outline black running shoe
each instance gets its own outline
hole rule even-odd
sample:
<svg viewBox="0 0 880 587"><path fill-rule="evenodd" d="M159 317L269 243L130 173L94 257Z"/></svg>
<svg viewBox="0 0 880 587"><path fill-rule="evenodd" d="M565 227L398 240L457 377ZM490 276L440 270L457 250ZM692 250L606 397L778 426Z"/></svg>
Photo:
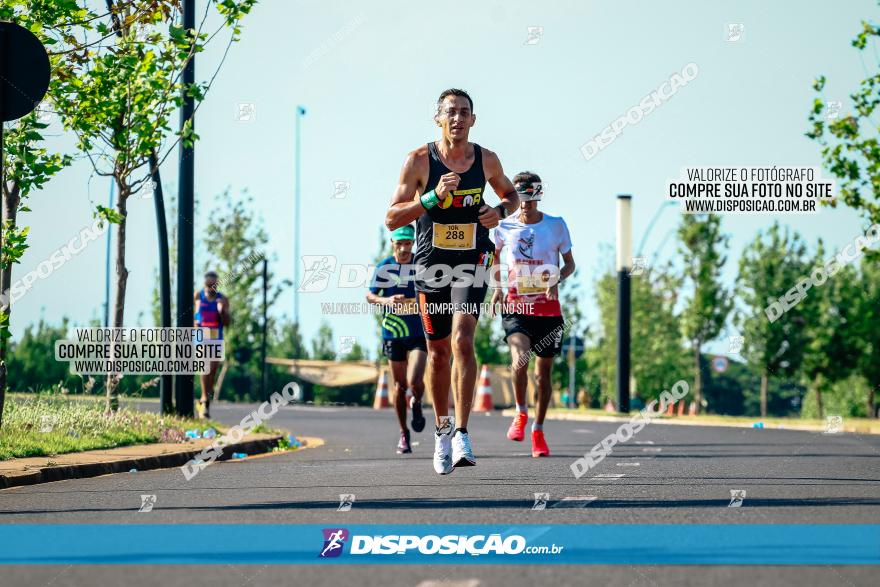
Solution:
<svg viewBox="0 0 880 587"><path fill-rule="evenodd" d="M422 406L420 401L417 401L415 397L412 397L410 401L410 405L412 412L412 422L411 420L412 427L415 432L421 432L425 429L426 421L422 412Z"/></svg>

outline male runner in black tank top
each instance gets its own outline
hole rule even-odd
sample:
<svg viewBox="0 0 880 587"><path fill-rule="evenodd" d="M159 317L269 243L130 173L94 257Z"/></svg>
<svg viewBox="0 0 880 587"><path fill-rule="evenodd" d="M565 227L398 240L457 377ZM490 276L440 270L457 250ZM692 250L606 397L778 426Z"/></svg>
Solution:
<svg viewBox="0 0 880 587"><path fill-rule="evenodd" d="M413 264L425 270L417 274L415 284L428 346L428 388L434 409L436 425L434 467L439 474L448 474L457 466L476 465L466 428L472 405L477 368L474 350L474 334L481 304L484 300L488 283L479 279L471 285L455 286L463 271L473 276L478 267L489 268L495 250L488 233L504 217L518 208L518 197L511 181L506 177L496 154L468 141L469 130L475 123L472 99L463 90L451 89L440 94L435 121L442 131L441 140L421 146L408 154L386 217L386 225L390 231L417 220L417 248ZM502 201L494 208L484 202L486 181ZM454 371L455 419L449 417L448 392ZM454 359L455 369L451 369L450 358Z"/></svg>

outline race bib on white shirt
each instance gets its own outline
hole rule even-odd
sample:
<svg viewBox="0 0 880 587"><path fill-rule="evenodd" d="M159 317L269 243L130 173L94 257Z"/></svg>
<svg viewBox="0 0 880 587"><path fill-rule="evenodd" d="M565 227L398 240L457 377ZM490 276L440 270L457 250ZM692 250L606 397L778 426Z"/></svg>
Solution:
<svg viewBox="0 0 880 587"><path fill-rule="evenodd" d="M558 282L560 255L571 251L571 242L568 228L562 218L545 214L540 222L533 224L524 224L519 219L519 214L514 214L501 221L494 231L495 248L503 248L503 258L508 270L507 283L509 290L509 299L521 299L536 304L552 301L546 299L546 291L551 282Z"/></svg>

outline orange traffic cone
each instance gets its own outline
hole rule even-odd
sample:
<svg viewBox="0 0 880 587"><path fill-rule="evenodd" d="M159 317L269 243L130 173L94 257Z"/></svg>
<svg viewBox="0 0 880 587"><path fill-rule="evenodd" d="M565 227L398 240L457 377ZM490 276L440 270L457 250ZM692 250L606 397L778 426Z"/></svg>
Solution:
<svg viewBox="0 0 880 587"><path fill-rule="evenodd" d="M609 398L606 403L604 408L606 412L615 413L616 409L614 404L610 398Z"/></svg>
<svg viewBox="0 0 880 587"><path fill-rule="evenodd" d="M667 412L666 416L674 416L674 407L675 403L673 402L668 404Z"/></svg>
<svg viewBox="0 0 880 587"><path fill-rule="evenodd" d="M475 400L473 411L478 412L489 412L494 409L494 405L491 386L489 377L488 366L484 364L482 367L479 384L477 391L477 396Z"/></svg>
<svg viewBox="0 0 880 587"><path fill-rule="evenodd" d="M685 402L683 399L678 401L678 416L683 416L685 411Z"/></svg>
<svg viewBox="0 0 880 587"><path fill-rule="evenodd" d="M388 372L382 371L379 377L376 390L373 407L375 409L389 408L391 406L389 398L388 385Z"/></svg>

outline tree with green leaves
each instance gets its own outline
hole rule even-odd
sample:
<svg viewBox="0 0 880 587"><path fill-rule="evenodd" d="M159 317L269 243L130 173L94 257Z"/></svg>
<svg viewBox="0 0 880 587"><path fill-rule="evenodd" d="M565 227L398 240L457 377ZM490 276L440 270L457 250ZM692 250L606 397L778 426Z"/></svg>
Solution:
<svg viewBox="0 0 880 587"><path fill-rule="evenodd" d="M632 376L635 381L634 393L647 402L658 397L662 391L687 374L687 363L682 342L680 319L674 310L680 282L669 266L631 275L631 352ZM597 282L595 287L600 316L597 350L588 354L595 356L601 384L601 404L609 399L616 400L617 275L610 269Z"/></svg>
<svg viewBox="0 0 880 587"><path fill-rule="evenodd" d="M190 119L177 134L171 128L172 117L183 102L184 93L200 104L210 86L210 81L184 86L180 75L187 64L223 28L230 30L229 45L240 37L240 22L257 0L212 0L211 4L222 18L221 28L212 34L204 30L205 19L196 30L186 30L180 26L180 4L174 0L108 1L109 14L89 20L89 25L98 35L98 40L89 40L87 35L73 36L68 40L73 46L70 50L84 56L49 92L67 129L76 133L79 149L87 155L96 175L111 177L116 186L117 200L115 211L99 207L100 212L117 225L115 290L112 326L123 327L128 272L126 258L128 199L151 181L150 159L154 157L159 165L179 142L190 146L197 138ZM119 407L114 377L108 377L106 410L112 414ZM166 137L177 136L171 145L165 145Z"/></svg>
<svg viewBox="0 0 880 587"><path fill-rule="evenodd" d="M499 329L496 317L491 316L484 312L479 316L474 335L474 350L479 365L502 365L510 363L510 358L504 338Z"/></svg>
<svg viewBox="0 0 880 587"><path fill-rule="evenodd" d="M823 389L850 376L854 371L863 347L858 331L860 324L858 315L860 294L857 271L850 265L844 265L834 276L828 275L826 282L814 284L803 301L804 331L803 358L801 364L801 377L809 393L813 395L818 417L824 418L822 395ZM824 247L820 238L815 256L811 264L812 267L822 267L826 264Z"/></svg>
<svg viewBox="0 0 880 587"><path fill-rule="evenodd" d="M858 358L857 369L866 382L868 390L865 400L866 412L869 418L877 418L876 395L880 387L880 329L878 325L880 321L880 265L863 256L861 264L857 288L860 293L857 299L857 309L854 314L858 324L858 330L857 339L861 341L863 346Z"/></svg>
<svg viewBox="0 0 880 587"><path fill-rule="evenodd" d="M880 103L880 73L876 69L880 64L875 63L875 72L861 81L857 90L849 96L852 103L852 114L842 115L835 109L831 110L828 102L822 98L827 77L821 75L815 80L813 87L817 94L808 118L812 128L805 134L819 145L823 164L839 181L839 191L838 200L857 211L872 224L880 224L880 192L877 188L880 183L880 144L878 144L875 111ZM873 55L877 55L877 45L880 34L880 25L862 20L862 29L851 42L852 46L862 53L862 61L869 46L873 49ZM874 251L867 251L876 261L878 253Z"/></svg>
<svg viewBox="0 0 880 587"><path fill-rule="evenodd" d="M580 283L578 279L579 269L576 269L574 273L560 284L559 293L560 303L563 310L564 322L567 325L563 335L563 341L567 342L571 337L578 337L585 340L588 332L588 328L581 305L581 298ZM555 387L562 390L568 390L570 373L568 363L568 352L563 352L554 359L554 367L551 374L551 379ZM575 395L586 380L588 364L586 354L575 360Z"/></svg>
<svg viewBox="0 0 880 587"><path fill-rule="evenodd" d="M4 145L0 155L3 159L4 180L0 186L2 221L0 228L0 421L1 425L7 380L7 349L11 335L9 329L11 309L10 289L12 285L13 265L19 262L26 249L30 227L19 225L18 213L29 212L27 204L28 197L40 189L63 168L73 161L69 154L50 152L45 145L44 135L52 113L51 100L46 100L31 113L9 124L4 123ZM0 21L15 22L32 32L48 49L51 70L50 87L56 87L80 57L65 50L67 38L85 25L91 13L77 3L64 0L5 0L0 7Z"/></svg>
<svg viewBox="0 0 880 587"><path fill-rule="evenodd" d="M680 243L679 249L684 267L685 282L690 286L692 294L680 317L684 337L690 343L694 362L694 379L693 396L698 413L702 408L702 376L701 358L703 345L719 335L732 308L732 298L721 282L721 272L727 260L723 252L728 246L729 238L721 232L721 215L694 215L684 214L678 232Z"/></svg>
<svg viewBox="0 0 880 587"><path fill-rule="evenodd" d="M215 270L218 275L217 289L230 301L231 325L224 332L227 353L235 356L237 349L240 360L232 362L226 380L236 396L261 397L262 390L254 392L253 386L259 381L262 367L259 351L262 333L262 264L270 240L254 210L253 199L248 195L234 199L227 190L218 197L208 219L204 240L208 258L204 264L204 271ZM276 284L275 273L267 269L268 283L267 305L270 311L289 282L284 280ZM275 330L270 317L268 331Z"/></svg>
<svg viewBox="0 0 880 587"><path fill-rule="evenodd" d="M308 352L297 324L291 320L274 320L269 333L270 337L268 355L272 357L287 359L308 359ZM291 381L292 373L290 367L273 365L269 365L267 371L267 379L270 389L279 389ZM302 388L304 396L308 398L312 397L312 384L306 380L294 377Z"/></svg>
<svg viewBox="0 0 880 587"><path fill-rule="evenodd" d="M782 296L810 271L805 245L797 233L792 233L787 229L783 232L778 223L774 223L767 233L759 232L756 237L744 250L740 259L737 292L744 306L736 312L736 322L744 338L743 355L760 376L760 416L767 416L768 382L770 377L794 377L800 370L805 340L805 318L803 304L795 305L779 318L771 322L764 310L768 305Z"/></svg>
<svg viewBox="0 0 880 587"><path fill-rule="evenodd" d="M321 325L312 341L312 351L311 355L313 359L333 361L337 360L337 348L334 340L332 328L328 323L322 321Z"/></svg>
<svg viewBox="0 0 880 587"><path fill-rule="evenodd" d="M59 326L48 325L42 318L38 323L28 325L20 339L11 345L9 356L10 371L9 376L11 388L20 391L39 391L51 388L56 386L71 389L78 387L82 378L70 372L68 363L55 360L55 341L67 338L69 321L64 318Z"/></svg>

